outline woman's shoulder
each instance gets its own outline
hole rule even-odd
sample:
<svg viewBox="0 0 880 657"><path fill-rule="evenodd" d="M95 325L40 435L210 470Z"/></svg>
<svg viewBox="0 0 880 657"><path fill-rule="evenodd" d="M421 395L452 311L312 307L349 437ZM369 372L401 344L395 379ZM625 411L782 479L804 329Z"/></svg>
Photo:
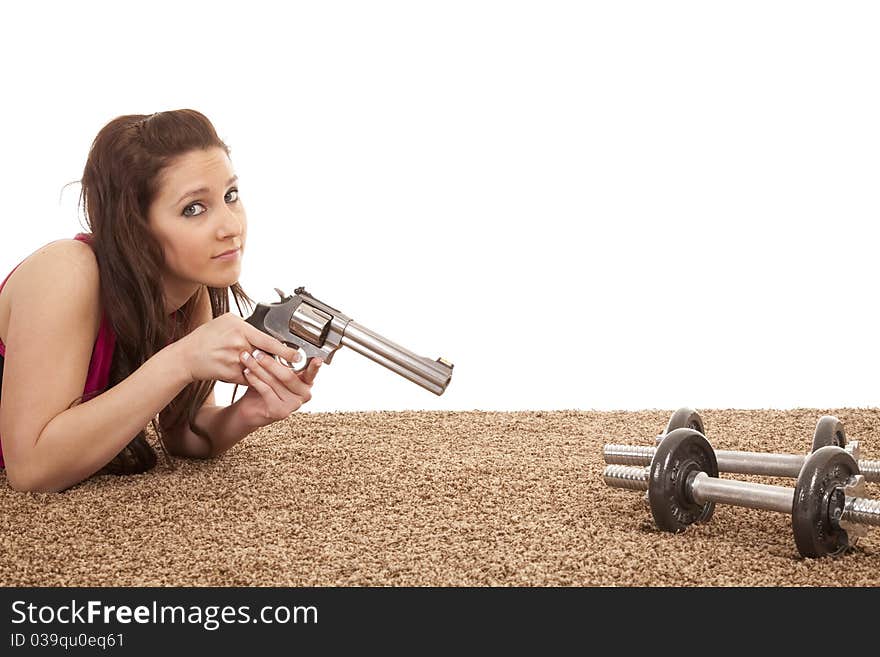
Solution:
<svg viewBox="0 0 880 657"><path fill-rule="evenodd" d="M97 297L100 285L100 280L97 259L90 245L82 241L74 239L60 239L52 242L38 249L25 258L10 275L0 293L6 306L15 298L42 293L54 287L60 289L69 290L73 287L95 292Z"/></svg>
<svg viewBox="0 0 880 657"><path fill-rule="evenodd" d="M36 250L21 262L9 276L0 292L0 339L6 338L11 309L32 306L46 302L54 304L67 300L92 307L95 314L99 312L100 298L100 279L97 260L91 247L82 241L71 239L62 239L50 243Z"/></svg>
<svg viewBox="0 0 880 657"><path fill-rule="evenodd" d="M63 277L81 279L85 282L98 282L98 268L97 259L91 246L83 241L72 239L60 239L52 242L36 250L21 263L15 273L19 278L36 279ZM19 275L20 270L24 275Z"/></svg>

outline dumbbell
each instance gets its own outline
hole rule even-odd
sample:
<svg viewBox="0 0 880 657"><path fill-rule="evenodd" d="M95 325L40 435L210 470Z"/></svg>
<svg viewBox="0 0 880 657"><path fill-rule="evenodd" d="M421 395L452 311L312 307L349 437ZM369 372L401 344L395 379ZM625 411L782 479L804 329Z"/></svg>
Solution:
<svg viewBox="0 0 880 657"><path fill-rule="evenodd" d="M607 486L647 491L652 515L659 530L678 533L693 523L707 521L717 503L791 514L794 538L799 553L805 557L818 557L841 553L866 532L867 526L880 526L880 501L864 498L865 481L854 458L838 446L821 447L806 458L794 488L722 479L718 478L719 470L715 453L705 436L695 430L686 428L671 431L658 446L650 468L614 465L605 466L603 478Z"/></svg>
<svg viewBox="0 0 880 657"><path fill-rule="evenodd" d="M720 472L797 478L806 460L807 455L765 453L728 450L719 450L715 452ZM813 452L822 447L831 445L845 448L857 460L860 471L868 482L880 482L880 460L859 460L859 441L847 443L843 424L835 416L823 416L817 423L813 438L812 447ZM606 444L602 450L606 464L625 465L650 465L657 447L610 444ZM692 409L682 408L674 413L667 427L671 426L674 419L678 424L672 429L686 426L706 435L705 430L699 429L704 425L698 413ZM668 432L658 436L658 444Z"/></svg>
<svg viewBox="0 0 880 657"><path fill-rule="evenodd" d="M847 447L847 441L843 427L835 416L822 416L817 424L816 430L814 434L811 452L823 446L832 445L843 447ZM697 411L689 407L682 407L673 413L663 434L656 436L654 444L659 444L666 434L677 428L691 428L707 436L702 418Z"/></svg>
<svg viewBox="0 0 880 657"><path fill-rule="evenodd" d="M704 435L706 434L702 418L695 409L688 407L683 407L673 412L663 432L655 436L655 443L659 444L670 432L680 428L689 428L697 431ZM606 445L605 448L619 448L612 451L611 456L616 460L608 461L609 453L605 459L606 463L610 463L630 465L639 465L645 458L640 450L651 449L640 447L633 448L625 445ZM647 491L644 496L645 502L649 502ZM646 461L643 465L647 465L651 461ZM634 461L635 457L639 462Z"/></svg>

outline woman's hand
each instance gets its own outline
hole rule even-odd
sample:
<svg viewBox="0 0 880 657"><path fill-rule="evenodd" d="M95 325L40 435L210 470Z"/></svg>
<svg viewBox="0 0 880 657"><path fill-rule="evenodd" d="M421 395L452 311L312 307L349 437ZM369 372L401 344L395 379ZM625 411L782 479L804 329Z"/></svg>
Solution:
<svg viewBox="0 0 880 657"><path fill-rule="evenodd" d="M294 362L299 359L297 350L287 346L275 338L249 324L242 318L232 313L225 313L203 324L181 339L177 343L181 358L191 381L215 380L242 385L250 385L249 381L242 375L241 354L252 352L255 348L270 354L276 354L289 362Z"/></svg>
<svg viewBox="0 0 880 657"><path fill-rule="evenodd" d="M278 363L271 355L256 351L252 353L244 352L240 355L240 361L244 367L244 376L248 386L246 393L233 404L241 418L250 426L255 428L264 426L287 417L311 399L311 389L322 360L314 357L301 372L295 372L289 368Z"/></svg>

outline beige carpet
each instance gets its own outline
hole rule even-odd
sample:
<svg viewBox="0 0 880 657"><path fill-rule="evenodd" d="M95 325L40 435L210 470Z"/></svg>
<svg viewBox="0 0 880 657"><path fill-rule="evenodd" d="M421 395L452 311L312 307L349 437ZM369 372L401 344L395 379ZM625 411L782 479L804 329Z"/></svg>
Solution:
<svg viewBox="0 0 880 657"><path fill-rule="evenodd" d="M841 558L802 560L795 549L787 514L719 506L711 523L674 536L656 531L641 493L606 488L601 479L603 442L647 444L662 430L672 410L633 412L444 412L300 413L252 435L218 459L205 461L177 459L174 472L163 464L141 476L93 478L61 494L14 493L0 471L0 586L31 586L359 586L366 585L587 586L880 585L880 529L874 529L854 551ZM842 419L849 438L861 440L863 458L880 458L880 409L817 409L786 411L700 410L715 448L807 452L818 417L829 412ZM880 485L869 484L869 496L880 498ZM792 486L793 480L750 479Z"/></svg>

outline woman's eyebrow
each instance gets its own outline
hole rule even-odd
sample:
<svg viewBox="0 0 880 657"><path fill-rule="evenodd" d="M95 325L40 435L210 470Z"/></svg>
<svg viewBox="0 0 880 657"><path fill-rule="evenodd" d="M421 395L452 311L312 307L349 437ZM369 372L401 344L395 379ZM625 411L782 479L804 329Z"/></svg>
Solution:
<svg viewBox="0 0 880 657"><path fill-rule="evenodd" d="M200 187L200 188L190 191L186 193L178 200L177 204L179 204L189 197L209 192L211 190L207 187ZM227 187L233 183L238 180L238 176L235 175L229 179L226 184Z"/></svg>

